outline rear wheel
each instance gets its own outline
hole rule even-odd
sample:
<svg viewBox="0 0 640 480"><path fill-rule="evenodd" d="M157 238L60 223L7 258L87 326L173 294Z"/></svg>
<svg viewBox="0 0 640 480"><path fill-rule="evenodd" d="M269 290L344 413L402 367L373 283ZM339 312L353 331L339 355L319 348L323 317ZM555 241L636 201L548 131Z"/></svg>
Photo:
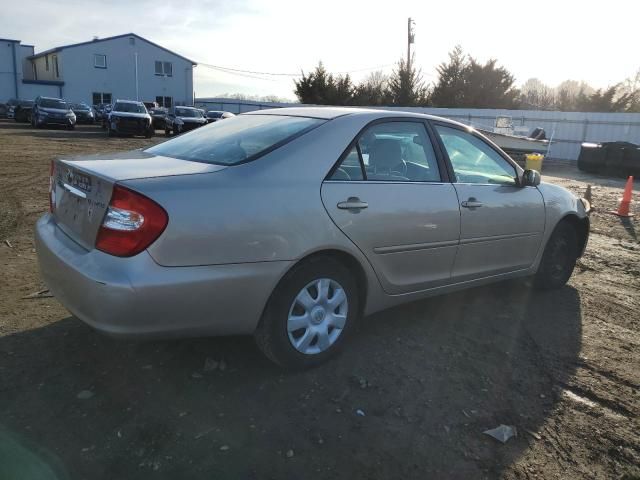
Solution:
<svg viewBox="0 0 640 480"><path fill-rule="evenodd" d="M574 269L578 257L577 236L575 228L567 222L561 222L555 229L546 245L540 265L534 279L534 285L540 289L550 289L559 288L566 284Z"/></svg>
<svg viewBox="0 0 640 480"><path fill-rule="evenodd" d="M255 334L256 342L265 355L280 366L293 369L302 369L317 366L337 354L355 327L359 313L359 301L356 283L349 270L332 258L318 257L295 267L285 277L272 294Z"/></svg>
<svg viewBox="0 0 640 480"><path fill-rule="evenodd" d="M169 137L170 136L171 132L168 128L165 128L165 136Z"/></svg>

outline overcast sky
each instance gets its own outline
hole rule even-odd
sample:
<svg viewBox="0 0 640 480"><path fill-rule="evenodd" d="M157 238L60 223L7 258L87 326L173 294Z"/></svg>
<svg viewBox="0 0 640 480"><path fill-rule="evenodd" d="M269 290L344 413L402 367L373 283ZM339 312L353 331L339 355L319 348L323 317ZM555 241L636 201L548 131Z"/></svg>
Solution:
<svg viewBox="0 0 640 480"><path fill-rule="evenodd" d="M536 77L553 86L566 79L584 80L596 87L612 85L632 75L640 66L638 27L640 0L577 1L561 0L498 1L492 0L419 1L397 0L375 1L323 0L315 1L293 0L112 0L108 2L87 0L3 0L0 15L0 37L14 38L35 46L36 52L60 45L90 40L94 35L101 37L133 32L200 63L262 72L293 73L311 70L321 59L330 71L359 71L351 74L357 81L377 67L389 72L397 60L406 54L406 26L409 15L416 20L415 56L427 82L435 81L435 68L456 44L482 61L495 57L514 74L519 85L531 77ZM251 77L227 74L199 65L195 70L194 88L197 96L213 96L226 93L270 94L294 99L292 77L255 75Z"/></svg>

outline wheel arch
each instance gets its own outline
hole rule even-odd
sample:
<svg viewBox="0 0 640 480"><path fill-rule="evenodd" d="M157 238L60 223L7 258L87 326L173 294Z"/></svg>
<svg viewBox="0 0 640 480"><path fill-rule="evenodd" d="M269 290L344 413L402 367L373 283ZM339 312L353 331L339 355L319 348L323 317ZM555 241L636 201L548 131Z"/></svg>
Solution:
<svg viewBox="0 0 640 480"><path fill-rule="evenodd" d="M276 283L263 308L263 316L274 294L288 277L291 272L302 264L326 258L331 258L346 267L354 275L358 292L359 302L359 316L364 312L368 293L368 286L366 273L361 263L350 253L344 250L333 248L328 248L317 251L310 252L293 263L281 276Z"/></svg>
<svg viewBox="0 0 640 480"><path fill-rule="evenodd" d="M574 213L568 213L559 220L554 227L554 231L562 223L566 223L572 226L576 230L577 244L578 258L582 256L585 250L587 245L590 227L590 220L588 216L581 218Z"/></svg>

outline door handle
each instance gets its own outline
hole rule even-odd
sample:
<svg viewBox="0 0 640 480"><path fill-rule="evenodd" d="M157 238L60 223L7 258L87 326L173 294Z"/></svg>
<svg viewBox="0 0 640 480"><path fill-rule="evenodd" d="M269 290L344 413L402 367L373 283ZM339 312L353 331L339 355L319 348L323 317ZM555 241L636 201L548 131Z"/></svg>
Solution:
<svg viewBox="0 0 640 480"><path fill-rule="evenodd" d="M354 210L359 210L364 209L368 207L368 203L362 201L357 197L349 197L347 201L340 202L336 205L339 209Z"/></svg>
<svg viewBox="0 0 640 480"><path fill-rule="evenodd" d="M461 202L461 206L465 208L475 208L482 207L484 203L475 200L474 198L470 198L469 200Z"/></svg>

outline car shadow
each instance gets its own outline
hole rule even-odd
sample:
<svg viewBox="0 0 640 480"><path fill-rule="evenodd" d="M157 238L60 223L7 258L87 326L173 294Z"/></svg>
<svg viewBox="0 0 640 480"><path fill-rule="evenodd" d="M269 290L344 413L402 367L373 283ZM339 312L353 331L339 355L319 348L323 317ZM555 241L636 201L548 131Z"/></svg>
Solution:
<svg viewBox="0 0 640 480"><path fill-rule="evenodd" d="M528 434L541 428L560 397L559 390L574 372L581 345L580 294L572 287L546 292L534 291L520 283L502 283L405 305L367 317L341 356L312 371L287 373L274 366L259 353L250 337L195 339L164 342L122 342L99 335L72 316L41 328L0 337L0 458L0 465L10 465L15 478L332 478L500 478L536 440ZM503 445L481 432L501 424L514 425L520 434ZM27 476L25 462L40 466L51 475Z"/></svg>

